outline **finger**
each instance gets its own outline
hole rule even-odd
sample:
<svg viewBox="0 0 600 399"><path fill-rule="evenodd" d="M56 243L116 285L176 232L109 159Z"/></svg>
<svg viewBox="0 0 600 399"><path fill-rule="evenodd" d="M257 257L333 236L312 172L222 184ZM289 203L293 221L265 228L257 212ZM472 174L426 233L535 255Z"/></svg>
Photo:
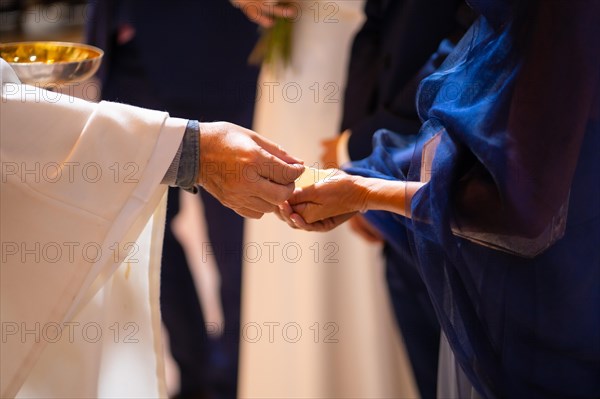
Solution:
<svg viewBox="0 0 600 399"><path fill-rule="evenodd" d="M318 191L315 189L315 185L311 185L309 186L295 189L292 195L288 200L289 204L293 207L298 204L305 203L318 203L317 198Z"/></svg>
<svg viewBox="0 0 600 399"><path fill-rule="evenodd" d="M296 213L292 213L290 216L290 219L293 223L295 225L299 228L303 230L310 231L315 231L316 227L314 224L310 224L306 222L300 214Z"/></svg>
<svg viewBox="0 0 600 399"><path fill-rule="evenodd" d="M315 202L311 202L293 203L293 195L288 201L294 210L295 213L301 214L305 221L312 223L329 218L334 217L347 212L343 210L338 207L329 207Z"/></svg>
<svg viewBox="0 0 600 399"><path fill-rule="evenodd" d="M308 203L308 202L291 205L289 201L290 200L286 201L289 203L293 211L292 213L298 214L300 215L304 218L303 214L304 215L308 206L312 204L313 203Z"/></svg>
<svg viewBox="0 0 600 399"><path fill-rule="evenodd" d="M263 217L263 213L255 211L250 209L244 208L232 208L233 210L241 216L247 218L255 219L259 219Z"/></svg>
<svg viewBox="0 0 600 399"><path fill-rule="evenodd" d="M253 181L245 188L254 196L260 198L274 206L278 206L285 201L292 195L294 188L293 183L285 185L278 184L261 177L259 177Z"/></svg>
<svg viewBox="0 0 600 399"><path fill-rule="evenodd" d="M276 211L277 216L283 221L287 223L292 228L296 229L298 228L294 222L290 219L290 215L294 213L292 209L287 202L285 202L278 207L278 211Z"/></svg>
<svg viewBox="0 0 600 399"><path fill-rule="evenodd" d="M339 215L339 213L329 214L323 214L323 206L312 203L301 203L293 206L294 212L301 215L306 222L310 224L333 217Z"/></svg>
<svg viewBox="0 0 600 399"><path fill-rule="evenodd" d="M266 138L255 132L252 132L254 141L261 147L271 154L287 163L294 164L303 164L304 161L289 154L282 147Z"/></svg>
<svg viewBox="0 0 600 399"><path fill-rule="evenodd" d="M287 222L282 213L282 211L280 207L277 207L277 208L274 213L277 217L279 219L282 221Z"/></svg>
<svg viewBox="0 0 600 399"><path fill-rule="evenodd" d="M290 217L291 215L295 213L294 211L287 201L284 202L284 203L279 206L280 210L280 213L284 219L288 224L294 228L297 228L296 224L294 223Z"/></svg>
<svg viewBox="0 0 600 399"><path fill-rule="evenodd" d="M324 206L315 204L307 203L304 210L300 213L304 216L303 217L308 223L312 223L323 220L334 218L338 216L346 214L347 211L342 210L337 208L329 209ZM295 210L299 208L294 207Z"/></svg>
<svg viewBox="0 0 600 399"><path fill-rule="evenodd" d="M356 212L350 212L352 213L348 213L335 216L331 218L327 219L333 228L339 226L339 225L344 223L349 220L353 217L355 216Z"/></svg>
<svg viewBox="0 0 600 399"><path fill-rule="evenodd" d="M315 223L315 225L318 225L320 230L318 231L329 231L335 228L341 224L353 217L353 212L349 214L344 214L325 219L321 221Z"/></svg>
<svg viewBox="0 0 600 399"><path fill-rule="evenodd" d="M278 206L269 202L259 197L255 196L250 196L247 201L244 207L251 210L262 213L271 213L275 211Z"/></svg>
<svg viewBox="0 0 600 399"><path fill-rule="evenodd" d="M278 206L280 213L284 218L289 219L290 215L296 212L294 212L294 211L287 201L284 202Z"/></svg>
<svg viewBox="0 0 600 399"><path fill-rule="evenodd" d="M295 181L303 172L305 168L302 164L290 164L285 162L261 148L259 151L257 159L251 166L255 168L257 174L276 183L286 185Z"/></svg>
<svg viewBox="0 0 600 399"><path fill-rule="evenodd" d="M345 214L322 220L312 223L308 223L303 219L301 215L297 214L292 214L290 217L293 222L301 229L308 231L326 232L331 230L348 220L355 214L351 213L349 214Z"/></svg>
<svg viewBox="0 0 600 399"><path fill-rule="evenodd" d="M331 230L337 226L332 219L328 219L319 221L312 223L308 223L301 218L297 218L294 214L294 223L299 229L307 231L316 232L326 232Z"/></svg>

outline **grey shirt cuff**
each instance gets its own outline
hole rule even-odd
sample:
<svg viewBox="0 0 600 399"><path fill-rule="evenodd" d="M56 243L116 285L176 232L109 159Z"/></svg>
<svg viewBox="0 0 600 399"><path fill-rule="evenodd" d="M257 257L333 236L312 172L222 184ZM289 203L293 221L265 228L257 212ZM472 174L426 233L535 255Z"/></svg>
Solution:
<svg viewBox="0 0 600 399"><path fill-rule="evenodd" d="M199 134L200 134L198 121L190 120L187 125L182 141L174 158L161 182L163 184L167 184L171 186L179 187L194 194L198 192L197 182L199 167Z"/></svg>

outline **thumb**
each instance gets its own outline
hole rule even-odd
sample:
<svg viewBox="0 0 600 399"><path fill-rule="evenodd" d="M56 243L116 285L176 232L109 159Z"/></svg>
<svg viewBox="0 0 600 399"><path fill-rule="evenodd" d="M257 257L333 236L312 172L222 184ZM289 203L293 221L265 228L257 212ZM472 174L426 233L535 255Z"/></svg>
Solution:
<svg viewBox="0 0 600 399"><path fill-rule="evenodd" d="M302 217L304 221L310 224L324 219L320 214L319 210L319 205L312 203L307 203L305 202L293 205L292 206L293 212L298 215Z"/></svg>

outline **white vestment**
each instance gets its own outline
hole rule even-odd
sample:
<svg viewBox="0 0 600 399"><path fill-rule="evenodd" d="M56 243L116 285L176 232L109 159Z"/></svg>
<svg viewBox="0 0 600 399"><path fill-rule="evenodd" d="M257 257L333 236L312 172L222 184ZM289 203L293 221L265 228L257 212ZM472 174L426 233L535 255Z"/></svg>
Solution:
<svg viewBox="0 0 600 399"><path fill-rule="evenodd" d="M173 118L164 113L108 102L92 103L22 84L8 65L0 59L0 80L2 91L0 106L0 161L2 166L0 204L2 256L0 274L0 315L2 330L0 357L0 397L165 397L158 297L166 186L159 185L182 140L187 121Z"/></svg>

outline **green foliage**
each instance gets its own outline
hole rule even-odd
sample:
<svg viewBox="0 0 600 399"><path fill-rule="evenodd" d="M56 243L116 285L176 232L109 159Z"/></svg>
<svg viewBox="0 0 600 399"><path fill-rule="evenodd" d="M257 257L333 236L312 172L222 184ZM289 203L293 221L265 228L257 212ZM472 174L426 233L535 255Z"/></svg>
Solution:
<svg viewBox="0 0 600 399"><path fill-rule="evenodd" d="M291 20L283 18L276 18L273 25L269 28L263 30L261 36L249 57L249 62L254 65L266 64L266 66L273 67L280 62L286 67L291 61L292 47L293 23Z"/></svg>

